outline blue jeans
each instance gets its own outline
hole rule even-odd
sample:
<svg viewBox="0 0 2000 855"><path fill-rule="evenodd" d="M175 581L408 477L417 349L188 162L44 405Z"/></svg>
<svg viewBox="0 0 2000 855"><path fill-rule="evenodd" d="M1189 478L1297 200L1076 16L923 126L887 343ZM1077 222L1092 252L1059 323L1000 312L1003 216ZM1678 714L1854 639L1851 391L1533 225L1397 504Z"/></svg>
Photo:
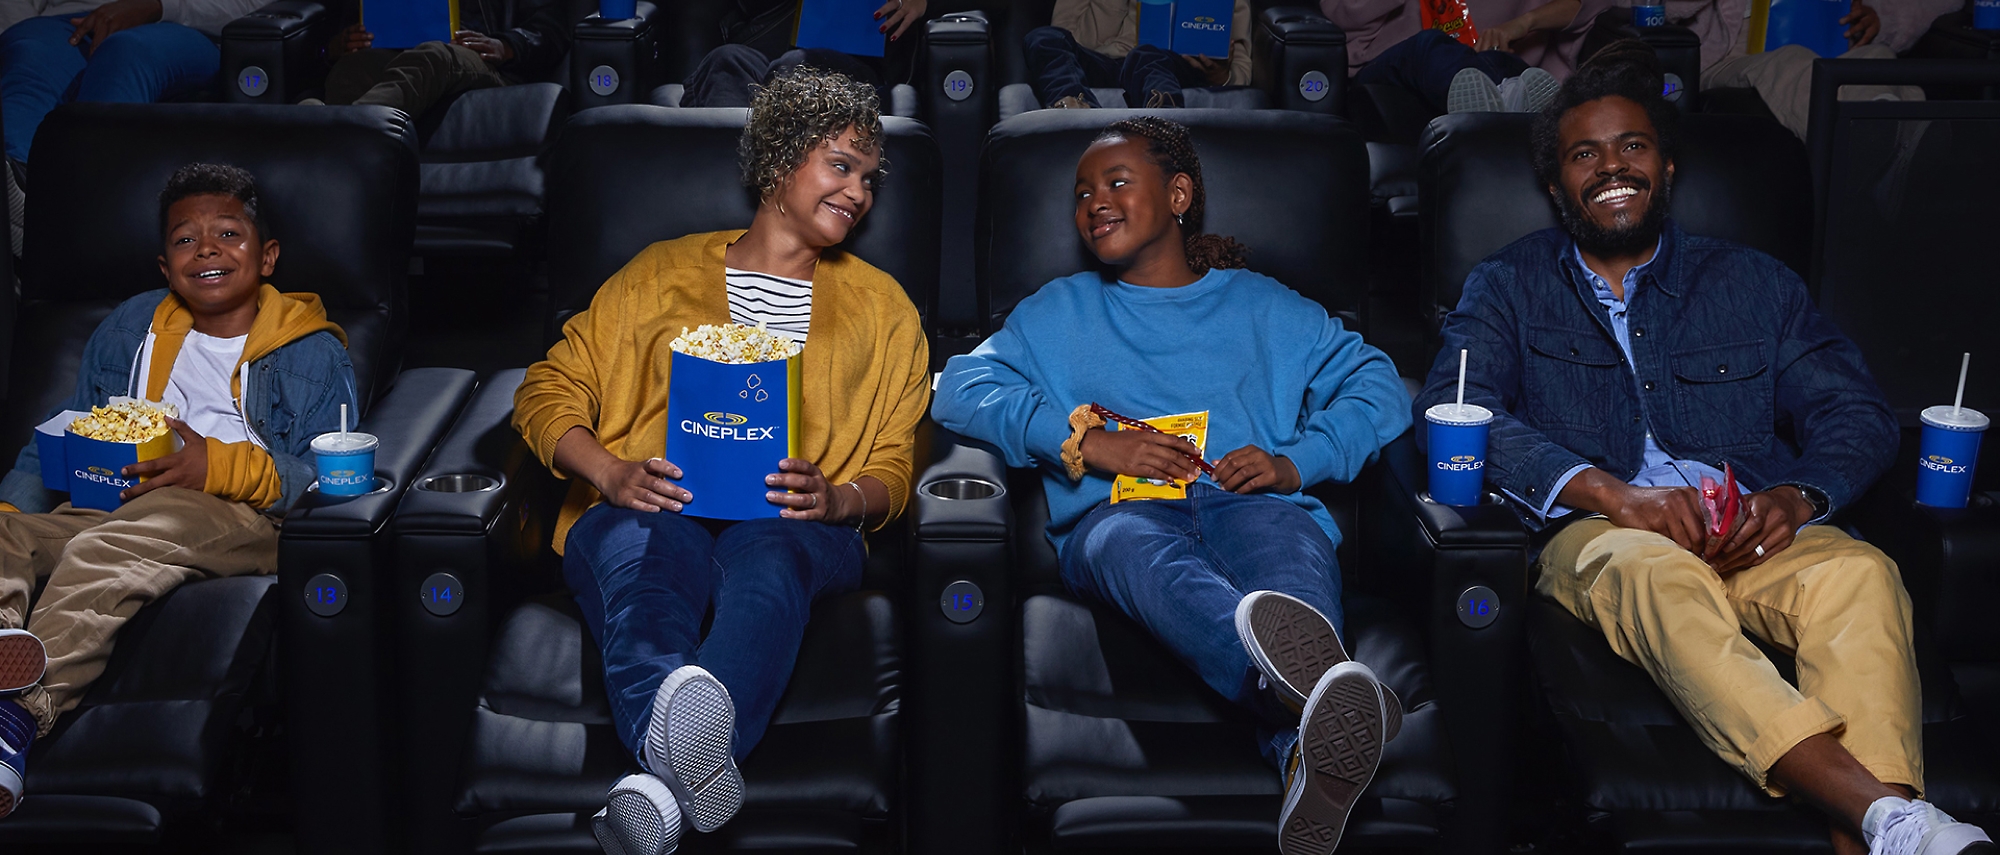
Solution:
<svg viewBox="0 0 2000 855"><path fill-rule="evenodd" d="M72 102L148 103L193 93L210 82L220 70L219 47L201 32L179 24L159 22L126 29L106 37L93 55L88 53L90 45L72 46L68 41L75 29L67 15L26 19L0 33L0 116L4 117L5 155L25 163L34 135L45 116L60 104Z"/></svg>
<svg viewBox="0 0 2000 855"><path fill-rule="evenodd" d="M1340 577L1334 545L1308 512L1273 496L1234 494L1197 481L1186 499L1102 503L1084 516L1067 539L1060 558L1062 579L1073 593L1115 607L1144 627L1219 694L1266 717L1265 756L1280 768L1296 737L1296 721L1279 720L1258 684L1258 674L1236 632L1233 617L1239 601L1250 592L1270 589L1296 597L1322 612L1344 635Z"/></svg>
<svg viewBox="0 0 2000 855"><path fill-rule="evenodd" d="M741 761L761 738L790 679L813 601L859 588L865 557L862 535L854 529L814 522L764 518L731 524L699 521L671 512L648 513L601 504L584 513L567 535L563 575L602 654L605 685L618 735L635 757L641 757L655 691L672 670L694 663L710 671L729 690L735 709L734 754ZM701 633L702 619L713 608L713 619L705 638Z"/></svg>
<svg viewBox="0 0 2000 855"><path fill-rule="evenodd" d="M1447 97L1452 78L1464 68L1477 68L1496 83L1519 75L1527 69L1527 64L1512 54L1493 50L1478 52L1437 30L1426 29L1390 47L1364 65L1352 79L1359 84L1388 84L1400 86L1419 95L1430 108L1442 114L1447 109Z"/></svg>
<svg viewBox="0 0 2000 855"><path fill-rule="evenodd" d="M1183 87L1204 87L1210 85L1202 73L1178 55L1160 47L1139 44L1122 59L1114 59L1077 43L1069 31L1053 26L1034 29L1023 38L1027 64L1037 99L1045 108L1070 95L1080 96L1093 106L1101 106L1090 88L1115 86L1124 90L1128 108L1144 107L1151 93L1160 92L1172 106L1183 106Z"/></svg>

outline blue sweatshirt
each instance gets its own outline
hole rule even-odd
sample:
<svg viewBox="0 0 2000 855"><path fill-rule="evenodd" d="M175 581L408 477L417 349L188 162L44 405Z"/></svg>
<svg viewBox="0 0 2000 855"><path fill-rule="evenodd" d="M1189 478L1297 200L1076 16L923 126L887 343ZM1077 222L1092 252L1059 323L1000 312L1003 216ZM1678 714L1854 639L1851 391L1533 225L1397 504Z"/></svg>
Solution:
<svg viewBox="0 0 2000 855"><path fill-rule="evenodd" d="M996 445L1012 467L1042 467L1050 517L1048 534L1059 550L1068 531L1092 508L1109 499L1112 478L1095 470L1072 482L1062 468L1060 447L1069 436L1068 415L1076 406L1095 402L1134 419L1208 410L1207 456L1211 461L1248 444L1291 459L1305 484L1351 480L1387 443L1410 426L1409 397L1390 360L1315 303L1268 277L1244 270L1212 270L1197 282L1178 288L1150 288L1112 281L1093 271L1055 280L1019 304L1002 329L969 354L949 359L936 390L933 414L939 423L964 436ZM1337 545L1342 536L1321 502L1301 492L1282 497L1309 512Z"/></svg>

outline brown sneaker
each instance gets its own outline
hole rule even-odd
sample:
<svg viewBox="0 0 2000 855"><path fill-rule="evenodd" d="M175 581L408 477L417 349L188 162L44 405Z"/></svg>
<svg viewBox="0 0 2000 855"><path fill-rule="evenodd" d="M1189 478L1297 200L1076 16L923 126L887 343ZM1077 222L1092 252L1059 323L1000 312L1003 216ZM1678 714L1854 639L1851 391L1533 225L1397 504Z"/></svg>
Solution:
<svg viewBox="0 0 2000 855"><path fill-rule="evenodd" d="M36 684L42 678L47 662L45 650L39 638L26 630L16 629L0 629L0 696L15 694Z"/></svg>
<svg viewBox="0 0 2000 855"><path fill-rule="evenodd" d="M1088 109L1094 106L1079 95L1070 95L1059 99L1051 105L1052 108L1061 109Z"/></svg>
<svg viewBox="0 0 2000 855"><path fill-rule="evenodd" d="M1338 846L1351 811L1378 771L1385 737L1387 697L1371 671L1359 662L1346 662L1329 670L1312 692L1300 730L1279 822L1281 855L1331 855Z"/></svg>

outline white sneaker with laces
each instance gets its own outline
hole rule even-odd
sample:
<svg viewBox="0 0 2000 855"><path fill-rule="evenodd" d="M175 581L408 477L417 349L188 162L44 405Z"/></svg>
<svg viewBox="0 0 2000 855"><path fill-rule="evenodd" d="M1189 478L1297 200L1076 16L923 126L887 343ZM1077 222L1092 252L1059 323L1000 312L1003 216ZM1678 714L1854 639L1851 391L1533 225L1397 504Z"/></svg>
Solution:
<svg viewBox="0 0 2000 855"><path fill-rule="evenodd" d="M2000 852L1986 832L1976 826L1958 822L1928 802L1886 796L1870 804L1862 824L1863 835L1872 855L1992 855Z"/></svg>
<svg viewBox="0 0 2000 855"><path fill-rule="evenodd" d="M1473 68L1464 68L1454 75L1447 94L1447 112L1453 114L1467 112L1500 112L1505 110L1501 91L1485 73Z"/></svg>

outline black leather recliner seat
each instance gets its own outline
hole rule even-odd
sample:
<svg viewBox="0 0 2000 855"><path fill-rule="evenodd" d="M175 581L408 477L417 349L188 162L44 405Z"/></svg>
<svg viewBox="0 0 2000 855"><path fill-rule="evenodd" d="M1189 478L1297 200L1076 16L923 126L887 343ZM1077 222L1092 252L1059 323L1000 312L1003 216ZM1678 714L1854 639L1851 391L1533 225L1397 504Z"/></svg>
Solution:
<svg viewBox="0 0 2000 855"><path fill-rule="evenodd" d="M923 781L947 763L946 746L959 745L970 763L997 756L1010 775L961 781L953 795L998 799L998 809L980 810L941 804L919 807L918 821L932 823L931 810L953 810L971 824L969 850L998 851L1012 838L1034 851L1079 848L1271 848L1276 844L1281 781L1259 754L1251 723L1121 614L1071 598L1057 579L1039 471L1009 471L992 455L965 446L934 468L919 488L917 603L933 603L944 583L967 580L983 591L985 614L958 629L927 613L912 618L919 676L946 660L973 674L1015 673L1013 692L919 686L912 775ZM1500 536L1480 545L1455 539L1456 510L1419 519L1421 467L1406 436L1355 484L1318 487L1347 536L1341 551L1350 649L1401 695L1410 714L1349 826L1344 848L1497 852L1499 783L1508 776L1508 720L1491 712L1507 694L1519 626L1507 608L1493 625L1475 629L1452 618L1456 597L1473 584L1489 585L1511 609L1520 584L1523 537ZM1365 293L1367 170L1362 140L1338 119L1294 112L1182 109L1165 114L1190 126L1202 160L1209 231L1234 236L1250 247L1252 266L1347 317ZM1094 134L1127 111L1041 111L1003 121L991 133L983 159L978 237L981 311L994 331L1019 301L1053 278L1097 266L1073 231L1072 167ZM951 499L965 479L1004 486L1004 492L976 502ZM1000 710L958 707L945 692L991 693Z"/></svg>
<svg viewBox="0 0 2000 855"><path fill-rule="evenodd" d="M1630 850L1708 852L1828 849L1825 820L1810 808L1767 797L1705 748L1643 671L1617 657L1601 637L1553 602L1538 600L1529 606L1528 633L1543 729L1533 738L1552 741L1564 760L1555 776L1565 803L1558 826L1596 845ZM1465 273L1490 252L1532 231L1556 225L1554 209L1532 175L1525 116L1458 114L1433 123L1425 141L1423 205L1429 281L1439 306L1454 304ZM1683 119L1672 214L1689 232L1738 240L1804 271L1811 257L1811 185L1803 145L1774 121L1741 116L1689 115ZM1918 662L1924 689L1925 764L1929 797L1955 818L2000 827L2000 731L1969 714L1954 674L1931 650L1928 613L1955 608L1924 596L1938 589L1939 565L1908 562L1902 567L1920 619ZM1985 584L1974 577L1942 582L1957 591L1977 590ZM1530 787L1521 794L1525 809L1551 798ZM1972 649L1973 658L1990 657L1991 632ZM1787 673L1791 659L1766 645L1767 654ZM1991 541L1988 533L1958 542L1976 549ZM1866 522L1865 506L1834 522ZM1971 570L1961 560L1941 569L1956 574ZM1944 639L1969 637L1965 623ZM1881 489L1863 505L1880 502ZM1883 485L1893 492L1894 474Z"/></svg>
<svg viewBox="0 0 2000 855"><path fill-rule="evenodd" d="M20 332L14 343L13 396L0 423L0 443L13 450L28 440L35 424L73 391L82 344L101 319L124 298L160 287L157 199L168 175L186 163L204 159L241 165L258 177L266 215L284 248L272 284L317 294L347 334L362 403L381 399L360 424L378 429L389 500L444 427L452 404L470 391L469 371L433 370L395 379L404 334L403 287L414 216L416 159L407 122L393 111L376 108L308 110L220 105L82 104L55 110L37 136L35 158L53 175L68 175L68 191L39 193L28 206ZM23 807L0 824L0 847L136 845L199 837L227 824L245 792L263 800L283 791L270 774L282 722L277 693L283 675L270 655L277 626L276 576L192 582L144 609L120 632L109 666L78 708L34 746ZM369 530L321 534L334 549L371 540ZM352 575L367 568L350 557L327 555L320 567ZM287 521L311 516L317 497L308 494Z"/></svg>
<svg viewBox="0 0 2000 855"><path fill-rule="evenodd" d="M401 691L410 716L400 723L413 852L599 852L587 824L613 781L635 765L613 732L601 684L601 665L556 571L547 538L562 491L508 425L519 369L489 380L418 479L476 476L467 492L411 490L396 515ZM822 602L814 610L793 679L767 734L742 767L748 790L743 811L717 834L684 836L682 849L739 848L893 851L901 835L902 649L899 612L905 534L900 524L870 538L870 562L861 591ZM746 110L622 106L575 116L551 161L552 339L564 319L587 306L597 287L649 243L690 233L749 225L756 199L739 184L735 153ZM937 268L937 153L927 131L914 121L885 119L890 177L848 247L898 279L921 308L930 305ZM455 586L455 611L423 607L413 592L442 584Z"/></svg>

